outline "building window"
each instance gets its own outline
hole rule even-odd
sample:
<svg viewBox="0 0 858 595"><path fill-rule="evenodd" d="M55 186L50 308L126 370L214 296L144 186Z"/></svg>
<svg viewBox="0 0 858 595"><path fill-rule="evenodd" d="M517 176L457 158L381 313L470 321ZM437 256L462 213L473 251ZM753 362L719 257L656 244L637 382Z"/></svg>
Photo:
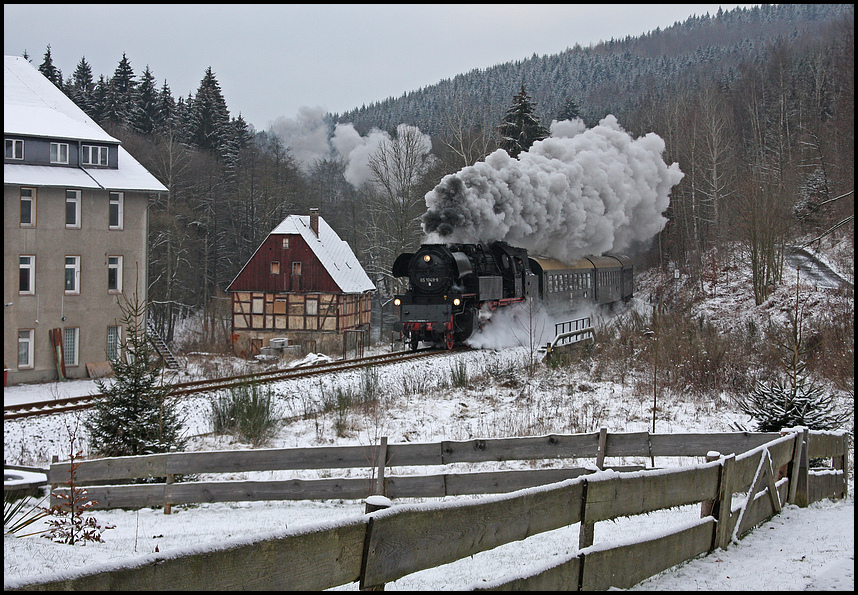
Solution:
<svg viewBox="0 0 858 595"><path fill-rule="evenodd" d="M81 191L77 190L66 190L66 228L80 228L81 224Z"/></svg>
<svg viewBox="0 0 858 595"><path fill-rule="evenodd" d="M282 239L282 249L287 250L285 249L289 249L289 239L288 237Z"/></svg>
<svg viewBox="0 0 858 595"><path fill-rule="evenodd" d="M5 158L8 159L23 160L23 155L24 144L23 140L11 139L5 139Z"/></svg>
<svg viewBox="0 0 858 595"><path fill-rule="evenodd" d="M68 156L69 146L67 143L50 143L50 159L51 163L68 164L69 160Z"/></svg>
<svg viewBox="0 0 858 595"><path fill-rule="evenodd" d="M107 147L92 146L88 145L83 145L81 149L82 151L81 161L83 165L91 165L108 166L108 151Z"/></svg>
<svg viewBox="0 0 858 595"><path fill-rule="evenodd" d="M35 271L34 262L35 264L35 255L21 255L19 258L19 294L27 295L31 295L35 293L34 289L35 281L34 275Z"/></svg>
<svg viewBox="0 0 858 595"><path fill-rule="evenodd" d="M119 359L120 354L121 326L107 326L107 347L106 352L108 360L113 361Z"/></svg>
<svg viewBox="0 0 858 595"><path fill-rule="evenodd" d="M34 188L20 188L20 227L35 227L36 223L36 193Z"/></svg>
<svg viewBox="0 0 858 595"><path fill-rule="evenodd" d="M78 342L79 328L64 328L63 339L63 356L66 366L78 366Z"/></svg>
<svg viewBox="0 0 858 595"><path fill-rule="evenodd" d="M124 193L112 192L109 195L109 229L122 229L123 225L124 205Z"/></svg>
<svg viewBox="0 0 858 595"><path fill-rule="evenodd" d="M292 265L292 275L301 275L302 263L300 262L293 262Z"/></svg>
<svg viewBox="0 0 858 595"><path fill-rule="evenodd" d="M308 299L306 302L306 314L314 316L318 315L318 300L312 299Z"/></svg>
<svg viewBox="0 0 858 595"><path fill-rule="evenodd" d="M34 344L33 339L34 333L34 329L18 330L18 368L33 368L34 364Z"/></svg>
<svg viewBox="0 0 858 595"><path fill-rule="evenodd" d="M65 281L64 288L66 294L79 294L80 292L79 284L80 272L80 256L65 256Z"/></svg>
<svg viewBox="0 0 858 595"><path fill-rule="evenodd" d="M270 273L276 275L280 274L280 265L279 261L271 261L270 266Z"/></svg>
<svg viewBox="0 0 858 595"><path fill-rule="evenodd" d="M108 256L108 291L111 293L122 293L122 266L123 256Z"/></svg>

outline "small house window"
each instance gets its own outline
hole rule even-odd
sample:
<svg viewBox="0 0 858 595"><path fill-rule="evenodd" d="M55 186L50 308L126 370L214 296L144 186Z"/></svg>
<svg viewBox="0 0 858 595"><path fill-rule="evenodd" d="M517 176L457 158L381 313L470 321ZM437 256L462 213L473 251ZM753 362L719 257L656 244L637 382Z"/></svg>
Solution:
<svg viewBox="0 0 858 595"><path fill-rule="evenodd" d="M66 190L66 228L80 228L81 224L81 191L77 190Z"/></svg>
<svg viewBox="0 0 858 595"><path fill-rule="evenodd" d="M36 207L35 188L20 188L20 227L35 227L36 223Z"/></svg>
<svg viewBox="0 0 858 595"><path fill-rule="evenodd" d="M270 266L270 273L276 275L280 274L280 265L279 261L271 261Z"/></svg>
<svg viewBox="0 0 858 595"><path fill-rule="evenodd" d="M34 269L35 255L20 255L19 260L19 294L30 295L35 294L34 287Z"/></svg>
<svg viewBox="0 0 858 595"><path fill-rule="evenodd" d="M83 145L82 150L81 162L85 165L93 165L108 166L108 148L106 147Z"/></svg>
<svg viewBox="0 0 858 595"><path fill-rule="evenodd" d="M289 249L289 238L287 237L282 239L282 249L287 250L285 249Z"/></svg>
<svg viewBox="0 0 858 595"><path fill-rule="evenodd" d="M302 263L300 262L293 262L292 265L292 275L301 275Z"/></svg>
<svg viewBox="0 0 858 595"><path fill-rule="evenodd" d="M23 140L11 139L5 139L5 158L8 159L22 160L23 156L24 144Z"/></svg>
<svg viewBox="0 0 858 595"><path fill-rule="evenodd" d="M66 143L50 143L50 159L51 163L65 164L69 164L68 151L70 146Z"/></svg>
<svg viewBox="0 0 858 595"><path fill-rule="evenodd" d="M124 193L116 192L109 192L109 229L114 230L122 229L123 225L124 197Z"/></svg>

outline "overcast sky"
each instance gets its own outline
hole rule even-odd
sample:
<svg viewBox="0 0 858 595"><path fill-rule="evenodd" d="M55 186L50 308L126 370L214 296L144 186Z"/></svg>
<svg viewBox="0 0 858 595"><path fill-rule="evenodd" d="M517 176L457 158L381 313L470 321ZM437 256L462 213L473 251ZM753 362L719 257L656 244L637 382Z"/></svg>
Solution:
<svg viewBox="0 0 858 595"><path fill-rule="evenodd" d="M277 117L294 118L300 107L320 107L335 114L430 85L464 72L533 56L558 53L578 43L584 46L603 40L641 34L692 16L732 9L736 4L598 5L531 4L469 5L159 5L113 4L85 5L4 4L4 55L21 55L26 49L35 67L42 63L47 45L51 45L53 61L67 79L84 56L97 79L100 74L111 77L124 51L138 79L148 64L160 88L166 80L175 98L196 92L207 67L213 68L232 116L240 114L258 130L266 130Z"/></svg>

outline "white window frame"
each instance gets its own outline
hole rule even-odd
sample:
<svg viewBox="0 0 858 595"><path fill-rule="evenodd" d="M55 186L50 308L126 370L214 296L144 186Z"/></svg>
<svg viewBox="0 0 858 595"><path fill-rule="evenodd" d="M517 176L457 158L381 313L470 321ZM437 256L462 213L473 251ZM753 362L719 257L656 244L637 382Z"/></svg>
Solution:
<svg viewBox="0 0 858 595"><path fill-rule="evenodd" d="M64 291L66 295L80 295L80 269L81 257L78 255L66 255L65 260ZM68 287L69 273L70 269L72 271L73 286L70 290Z"/></svg>
<svg viewBox="0 0 858 595"><path fill-rule="evenodd" d="M113 294L121 294L123 289L123 257L120 255L108 255L108 293ZM110 285L110 277L111 271L115 271L115 287L111 288ZM111 262L114 258L115 262Z"/></svg>
<svg viewBox="0 0 858 595"><path fill-rule="evenodd" d="M81 229L81 190L76 190L66 189L66 204L65 219L66 223L65 227L68 229ZM74 204L75 221L72 223L68 223L68 211L70 203Z"/></svg>
<svg viewBox="0 0 858 595"><path fill-rule="evenodd" d="M50 145L50 162L53 164L69 164L69 143L64 143L52 142Z"/></svg>
<svg viewBox="0 0 858 595"><path fill-rule="evenodd" d="M35 263L36 255L19 255L19 295L35 295ZM22 291L20 288L20 275L23 270L28 270L28 289ZM25 264L22 260L26 258L30 260Z"/></svg>
<svg viewBox="0 0 858 595"><path fill-rule="evenodd" d="M32 227L36 227L36 189L31 187L20 187L20 202L19 217L20 227L24 227L28 228ZM30 206L30 220L26 222L23 219L23 206L25 202L29 202ZM29 192L30 196L25 196L25 192Z"/></svg>
<svg viewBox="0 0 858 595"><path fill-rule="evenodd" d="M120 192L110 192L109 195L108 228L111 230L122 230L124 223L124 193ZM115 205L117 212L117 219L118 223L115 225L111 223L111 215Z"/></svg>
<svg viewBox="0 0 858 595"><path fill-rule="evenodd" d="M79 341L80 331L79 327L65 327L63 330L63 358L66 366L79 366ZM69 356L71 351L71 358Z"/></svg>
<svg viewBox="0 0 858 595"><path fill-rule="evenodd" d="M24 156L24 141L19 139L5 139L5 159L23 160Z"/></svg>
<svg viewBox="0 0 858 595"><path fill-rule="evenodd" d="M18 369L32 369L34 366L34 329L18 329ZM21 362L21 349L22 343L26 344L27 354L27 362L23 364Z"/></svg>
<svg viewBox="0 0 858 595"><path fill-rule="evenodd" d="M306 315L311 316L318 316L318 309L319 303L318 299L312 299L308 298L305 302L306 309L305 311Z"/></svg>
<svg viewBox="0 0 858 595"><path fill-rule="evenodd" d="M108 360L118 360L121 355L121 334L122 326L107 326L107 338L106 355ZM110 336L115 333L115 337Z"/></svg>
<svg viewBox="0 0 858 595"><path fill-rule="evenodd" d="M108 166L108 147L104 146L82 145L81 165Z"/></svg>

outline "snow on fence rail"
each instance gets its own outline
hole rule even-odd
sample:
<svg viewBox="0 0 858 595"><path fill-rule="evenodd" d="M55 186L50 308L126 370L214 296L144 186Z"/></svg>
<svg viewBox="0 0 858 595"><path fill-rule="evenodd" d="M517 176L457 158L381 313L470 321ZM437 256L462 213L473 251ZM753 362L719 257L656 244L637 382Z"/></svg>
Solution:
<svg viewBox="0 0 858 595"><path fill-rule="evenodd" d="M452 562L511 542L580 522L578 551L541 569L488 584L473 578L480 590L536 589L603 590L612 587L625 588L692 557L729 545L778 512L786 502L802 506L825 497L845 497L847 435L801 430L777 434L705 434L676 436L650 435L647 447L656 456L667 456L669 446L674 456L700 456L702 448L713 460L693 466L622 473L608 470L479 500L400 505L339 522L194 550L157 554L111 568L76 571L53 580L28 580L6 584L7 589L191 589L325 589L357 581L363 589L377 588L412 573ZM604 429L599 434L441 443L440 460L497 460L491 455L502 452L518 458L551 458L587 449L596 456L633 456L641 450L639 434L608 435ZM596 522L701 502L701 519L673 531L657 533L636 542L592 544L592 534L586 528ZM375 449L381 460L390 462L397 453L420 461L424 445L381 445ZM362 447L346 447L340 459L316 455L315 464L348 466ZM815 473L808 470L808 459L831 457L833 470ZM734 494L748 495L733 506ZM715 458L713 450L731 453ZM535 440L544 441L538 450Z"/></svg>

